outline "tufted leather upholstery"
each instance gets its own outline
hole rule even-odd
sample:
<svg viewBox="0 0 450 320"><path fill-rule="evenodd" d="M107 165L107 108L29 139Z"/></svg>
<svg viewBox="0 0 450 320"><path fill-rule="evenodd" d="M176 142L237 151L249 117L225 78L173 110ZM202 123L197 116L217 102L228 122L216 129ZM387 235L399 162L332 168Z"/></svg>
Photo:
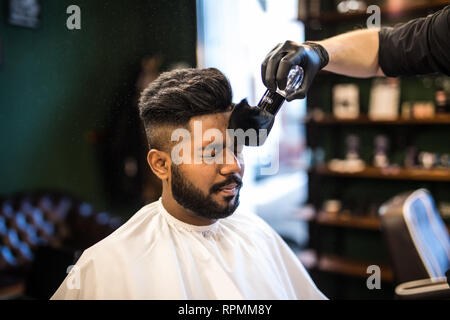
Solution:
<svg viewBox="0 0 450 320"><path fill-rule="evenodd" d="M80 252L104 238L121 225L121 220L106 213L96 211L91 204L66 194L51 192L42 192L40 193L25 193L3 198L0 202L0 289L15 282L28 280L28 286L38 291L43 283L60 282L65 275L66 267L76 261ZM59 272L59 276L53 277L55 272Z"/></svg>

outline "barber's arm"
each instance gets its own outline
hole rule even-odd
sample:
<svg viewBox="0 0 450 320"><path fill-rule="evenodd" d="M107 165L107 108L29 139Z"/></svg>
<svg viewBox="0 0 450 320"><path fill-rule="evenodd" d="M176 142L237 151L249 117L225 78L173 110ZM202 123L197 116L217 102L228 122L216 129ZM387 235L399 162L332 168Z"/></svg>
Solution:
<svg viewBox="0 0 450 320"><path fill-rule="evenodd" d="M445 8L429 16L412 20L407 23L390 28L381 28L379 35L379 64L384 73L388 76L415 75L439 72L450 76L450 6L446 6Z"/></svg>
<svg viewBox="0 0 450 320"><path fill-rule="evenodd" d="M380 30L372 29L359 30L350 32L317 42L327 50L330 60L328 65L323 69L336 73L354 77L391 76L414 75L438 72L450 74L450 5L434 14L423 18L418 18L394 27L385 27Z"/></svg>
<svg viewBox="0 0 450 320"><path fill-rule="evenodd" d="M285 89L289 72L294 65L300 65L304 70L304 77L301 87L288 95L285 100L301 99L305 97L318 71L322 69L339 74L355 77L392 76L423 74L438 72L450 75L450 5L428 17L411 20L407 23L390 28L357 30L343 34L321 41L300 44L293 41L288 41L279 44L268 53L261 67L262 79L266 87L273 91ZM230 120L230 128L240 128L245 130L252 128L256 130L260 128L271 129L274 119L272 115L257 107L248 106L248 102L244 100L234 107ZM257 145L263 144L259 140Z"/></svg>
<svg viewBox="0 0 450 320"><path fill-rule="evenodd" d="M364 29L349 32L321 41L316 42L325 48L329 55L329 64L323 69L331 72L348 76L362 78L366 78L376 76L383 76L384 74L379 65L378 57L379 41L379 29Z"/></svg>
<svg viewBox="0 0 450 320"><path fill-rule="evenodd" d="M262 65L262 73L263 83L270 89L275 90L277 85L282 91L286 84L286 78L291 67L295 64L302 66L305 72L305 77L303 85L286 99L289 100L305 97L316 74L321 69L344 75L363 78L377 76L396 76L422 74L438 72L450 75L450 5L428 17L415 19L393 28L367 29L348 32L328 39L300 44L292 41L288 41L275 47L266 57Z"/></svg>
<svg viewBox="0 0 450 320"><path fill-rule="evenodd" d="M291 41L287 41L282 44L278 44L266 57L262 65L262 80L265 86L273 91L277 88L284 90L288 74L293 65L300 65L304 70L304 76L303 83L300 88L290 95L285 98L289 101L305 97L318 71L322 69L332 72L355 77L370 77L383 74L378 64L378 55L379 39L378 30L367 29L350 32L321 41L309 42L309 41L302 44Z"/></svg>

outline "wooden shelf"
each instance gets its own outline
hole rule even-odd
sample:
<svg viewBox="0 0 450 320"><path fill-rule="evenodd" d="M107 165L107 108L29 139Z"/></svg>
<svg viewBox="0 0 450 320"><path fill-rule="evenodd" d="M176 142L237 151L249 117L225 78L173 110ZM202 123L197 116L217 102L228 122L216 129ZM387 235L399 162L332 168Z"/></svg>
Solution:
<svg viewBox="0 0 450 320"><path fill-rule="evenodd" d="M440 114L432 118L418 119L405 119L401 118L394 120L374 120L370 119L367 115L362 115L355 119L337 119L332 116L327 115L322 119L319 120L309 119L305 121L305 124L317 125L321 126L344 125L450 125L450 114Z"/></svg>
<svg viewBox="0 0 450 320"><path fill-rule="evenodd" d="M326 287L323 282L331 277L336 280L326 284L337 298L345 298L353 293L353 297L365 294L364 288L355 289L353 282L358 281L363 284L368 279L367 266L378 265L381 269L381 278L391 292L390 286L394 284L394 274L386 256L390 251L383 239L381 218L376 215L370 214L369 205L394 196L398 193L417 187L423 181L435 186L450 183L450 168L444 168L428 170L417 168L395 168L382 169L373 167L372 162L362 154L367 163L365 168L358 172L340 172L329 170L341 167L324 165L315 167L309 170L310 175L308 185L308 208L315 204L316 208L297 211L294 216L310 228L309 250L298 253L298 257L305 267L312 272L319 287ZM444 133L450 128L450 114L440 114L427 119L403 118L401 112L396 120L374 120L369 117L368 112L361 110L361 115L355 119L338 119L333 116L332 104L326 103L320 111L310 114L301 122L305 123L307 144L314 147L320 146L337 155L340 143L345 139L345 134L348 130L357 132L371 129L365 135L374 136L378 130L388 130L389 134L400 136L399 145L415 143L415 138L414 132L432 130L420 142L428 145L440 138L445 145ZM365 26L368 18L371 14L364 12L344 14L338 13L335 7L329 7L329 12L321 12L319 16L305 18L305 29L307 40L318 40L352 29L352 26ZM391 25L418 17L424 17L445 7L450 4L448 0L427 0L414 1L400 1L402 5L401 10L396 10L391 6L380 5L382 25ZM355 82L351 77L322 70L316 75L325 86L345 82ZM333 101L331 96L323 97L320 87L313 87L308 104L308 112L322 103ZM331 214L319 210L327 199L338 199L342 201L342 212ZM351 191L344 190L336 193L333 185L339 181L354 186ZM359 208L361 203L345 202L347 198L357 200L358 196L364 197L360 200L367 204L367 208ZM387 187L381 200L381 194L371 194L372 189ZM357 79L364 88L369 88L371 79ZM411 92L406 92L411 96L414 92L416 83L404 83ZM347 209L357 207L359 216ZM358 179L368 182L359 186ZM367 209L367 216L363 216L364 212L359 211ZM361 241L356 247L352 241ZM450 225L445 221L448 230ZM336 28L339 24L341 31Z"/></svg>
<svg viewBox="0 0 450 320"><path fill-rule="evenodd" d="M428 11L436 11L444 7L449 4L447 0L436 0L432 1L428 1L425 3L409 3L402 7L401 9L397 10L392 9L387 6L381 6L381 14L382 18L388 18L392 19L399 18L414 14L427 15ZM334 12L325 12L320 15L317 19L322 23L331 23L346 22L361 19L365 19L371 15L364 12L359 12L341 13L332 11Z"/></svg>
<svg viewBox="0 0 450 320"><path fill-rule="evenodd" d="M426 181L431 181L450 182L450 169L432 169L428 170L424 169L413 169L397 168L383 169L372 167L367 167L363 170L358 172L339 172L330 170L326 165L321 165L310 171L321 175L341 177L363 178L384 179L403 180Z"/></svg>
<svg viewBox="0 0 450 320"><path fill-rule="evenodd" d="M350 276L354 276L363 278L367 278L369 275L367 272L367 267L371 265L378 265L381 270L381 280L387 282L393 282L393 273L390 267L385 264L382 264L375 262L358 261L356 260L343 258L338 256L330 255L323 255L318 261L318 269L321 271L342 274Z"/></svg>
<svg viewBox="0 0 450 320"><path fill-rule="evenodd" d="M381 222L378 217L366 216L357 216L347 212L341 212L336 214L332 214L322 211L317 214L313 213L309 210L305 211L300 209L292 216L306 222L313 222L322 225L336 227L351 228L377 231L381 231ZM449 234L450 234L450 222L444 221L446 227Z"/></svg>
<svg viewBox="0 0 450 320"><path fill-rule="evenodd" d="M381 230L381 224L379 218L375 217L371 217L357 216L349 214L338 213L336 214L332 214L325 212L320 212L317 216L315 221L319 224L324 225L340 227L345 227L361 229L372 230Z"/></svg>
<svg viewBox="0 0 450 320"><path fill-rule="evenodd" d="M307 222L311 222L323 225L339 227L355 228L359 229L374 230L381 230L381 225L380 221L378 217L362 216L358 216L354 215L349 212L340 212L335 214L331 214L324 211L321 211L317 213L313 212L312 213L313 209L304 210L306 209L301 208L293 214L293 217L301 220Z"/></svg>
<svg viewBox="0 0 450 320"><path fill-rule="evenodd" d="M17 284L9 285L4 287L0 287L0 300L12 299L17 297L23 295L25 291L25 284L22 282Z"/></svg>
<svg viewBox="0 0 450 320"><path fill-rule="evenodd" d="M367 267L371 265L378 265L381 270L381 280L387 282L393 282L394 277L391 267L383 263L363 261L345 258L334 255L324 254L318 257L314 250L305 250L296 255L305 267L310 270L316 269L320 271L356 277L366 278L370 275L367 272Z"/></svg>
<svg viewBox="0 0 450 320"><path fill-rule="evenodd" d="M336 227L351 228L368 230L381 231L381 220L377 217L365 216L358 216L343 212L335 214L332 214L322 211L317 214L304 213L300 210L294 214L294 217L306 222L313 222L318 224ZM448 232L450 233L450 222L444 221Z"/></svg>

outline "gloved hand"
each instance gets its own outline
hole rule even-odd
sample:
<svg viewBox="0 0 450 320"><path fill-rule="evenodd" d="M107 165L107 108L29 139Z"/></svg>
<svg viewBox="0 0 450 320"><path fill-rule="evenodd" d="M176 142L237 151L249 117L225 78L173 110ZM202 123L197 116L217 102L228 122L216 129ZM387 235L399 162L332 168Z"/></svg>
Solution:
<svg viewBox="0 0 450 320"><path fill-rule="evenodd" d="M287 41L277 45L266 57L262 65L262 79L265 86L272 91L276 91L277 87L281 90L285 89L287 81L287 77L292 66L297 65L301 66L304 70L304 75L303 82L299 89L293 92L286 97L287 102L296 99L304 99L307 93L317 72L328 64L329 60L327 51L320 45L316 43L307 42L300 44L291 41Z"/></svg>
<svg viewBox="0 0 450 320"><path fill-rule="evenodd" d="M249 146L258 146L262 145L265 141L271 130L275 119L274 115L258 107L253 107L249 105L246 99L244 99L235 106L231 114L229 122L229 128L234 130L241 129L245 132L249 129L255 129L257 135L256 144L249 139L249 137L245 137L245 141L244 145ZM267 134L259 136L259 129L267 129Z"/></svg>

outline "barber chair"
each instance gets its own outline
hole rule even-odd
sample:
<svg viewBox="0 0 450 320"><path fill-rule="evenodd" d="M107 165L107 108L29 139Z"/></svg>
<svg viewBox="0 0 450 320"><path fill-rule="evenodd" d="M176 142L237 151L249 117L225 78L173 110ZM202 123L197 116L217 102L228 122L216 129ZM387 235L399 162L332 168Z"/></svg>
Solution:
<svg viewBox="0 0 450 320"><path fill-rule="evenodd" d="M383 236L387 245L393 267L394 277L397 284L395 291L396 299L450 299L450 289L446 274L450 268L450 243L449 234L430 193L425 188L398 195L388 201L381 206L379 211Z"/></svg>

